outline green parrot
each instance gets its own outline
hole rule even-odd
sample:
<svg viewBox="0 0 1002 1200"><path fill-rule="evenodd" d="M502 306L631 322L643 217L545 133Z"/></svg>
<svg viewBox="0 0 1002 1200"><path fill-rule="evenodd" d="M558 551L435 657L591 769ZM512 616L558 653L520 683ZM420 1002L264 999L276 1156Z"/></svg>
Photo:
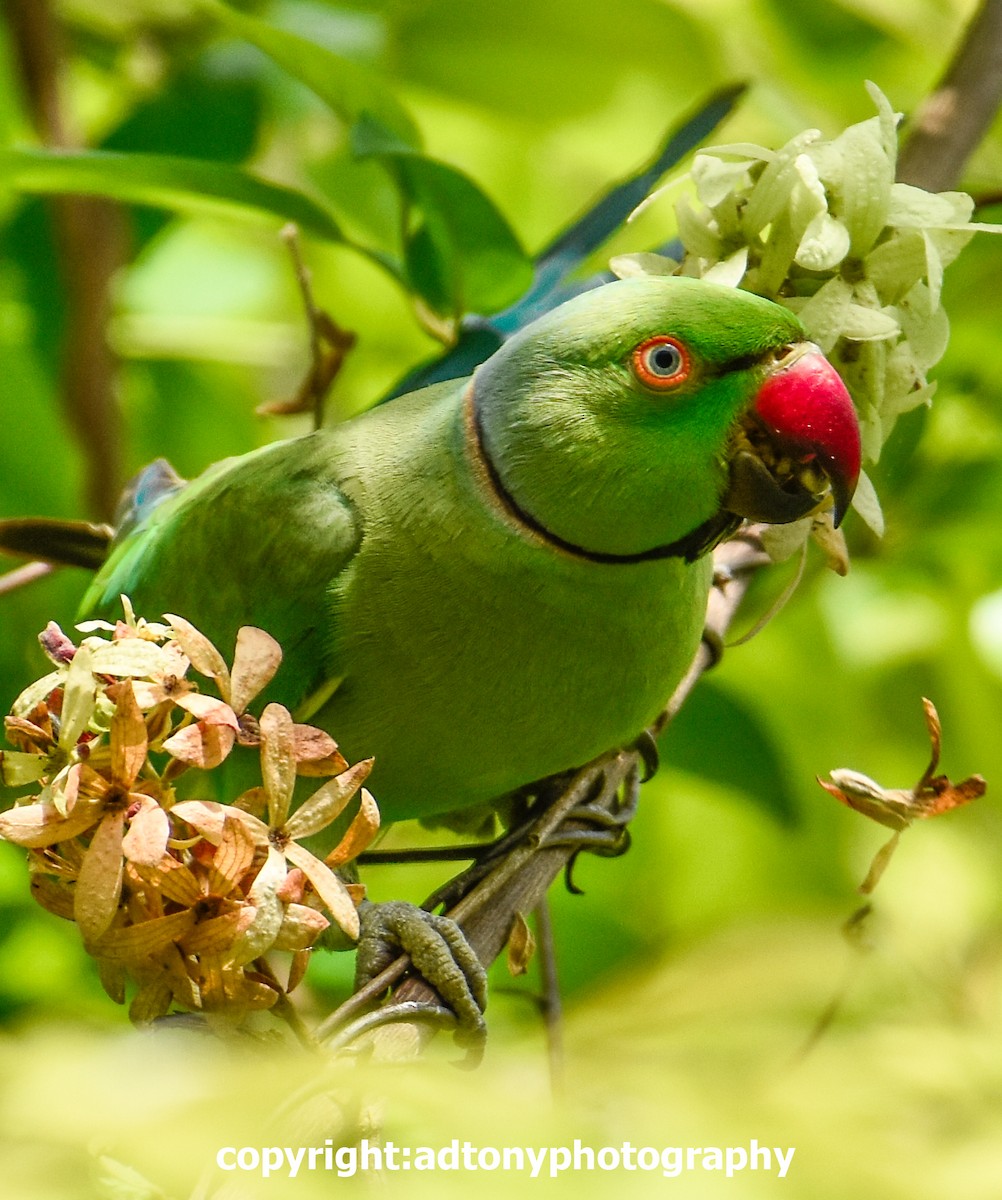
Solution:
<svg viewBox="0 0 1002 1200"><path fill-rule="evenodd" d="M699 643L713 569L708 551L745 518L785 523L827 505L841 521L860 470L859 430L843 383L789 310L749 293L692 279L647 277L616 282L573 298L516 334L468 378L444 382L395 399L344 423L219 463L194 481L135 507L83 602L84 615L116 616L123 592L144 616L181 613L229 655L240 625L260 625L280 641L286 658L266 696L333 734L348 759L375 756L370 784L385 822L448 813L486 803L536 779L582 764L608 748L631 741L653 719L685 672Z"/></svg>

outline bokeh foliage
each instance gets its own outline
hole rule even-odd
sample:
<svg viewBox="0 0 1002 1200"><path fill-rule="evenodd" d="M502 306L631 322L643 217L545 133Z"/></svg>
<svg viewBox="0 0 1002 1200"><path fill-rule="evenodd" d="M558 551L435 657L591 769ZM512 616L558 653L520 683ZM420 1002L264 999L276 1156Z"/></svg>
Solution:
<svg viewBox="0 0 1002 1200"><path fill-rule="evenodd" d="M585 898L555 894L561 970L573 1019L568 1048L574 1105L546 1134L705 1144L774 1135L802 1148L787 1190L798 1196L994 1196L1001 1173L1002 825L991 787L1002 775L1002 385L996 296L1002 245L977 238L947 275L944 297L954 330L934 405L903 417L874 474L889 528L879 543L851 517L852 573L840 580L814 566L791 604L757 639L730 652L663 740L664 770L646 790L627 858L578 864ZM605 185L645 160L668 125L713 87L747 77L754 86L722 137L778 145L809 124L831 134L873 111L861 81L871 77L907 113L933 85L972 5L956 0L816 0L679 0L381 3L282 0L259 11L378 73L415 118L428 154L467 173L492 197L525 247L538 249ZM125 472L162 453L183 473L306 426L304 420L257 419L253 407L293 393L306 364L307 334L289 261L272 225L130 209L128 265L117 276L110 339L123 361L119 384ZM389 248L397 235L393 192L379 163L354 161L345 124L256 50L221 33L185 0L62 0L72 53L67 105L89 146L223 161L327 196L349 238ZM6 433L0 440L0 514L81 515L85 463L59 408L59 357L66 302L46 204L9 192L0 211L0 384ZM27 901L20 852L0 845L0 1011L7 1029L29 1034L29 1054L4 1043L5 1077L29 1079L30 1056L43 1047L69 1063L61 1106L68 1107L109 1049L71 1046L58 1026L121 1024L66 928ZM882 831L831 802L812 776L850 765L891 786L912 784L927 762L920 696L934 698L944 724L944 768L957 778L977 770L990 781L987 800L908 834L877 893L864 956L848 949L839 932ZM436 348L385 271L343 246L306 241L318 299L360 339L333 391L329 420L366 407ZM33 638L50 617L70 626L84 577L70 571L0 599L0 690L7 701L44 668ZM543 1108L543 1060L513 1041L537 1036L527 1001L505 997L505 973L496 969L492 1016L500 1049L487 1080L506 1108L518 1094L531 1114ZM42 1102L35 1087L19 1110L12 1093L1 1102L25 1182L59 1195L97 1124L27 1136ZM447 1140L469 1115L458 1083L420 1077L400 1095L397 1135ZM11 146L33 140L7 30L0 26L0 131ZM419 899L441 876L426 869L371 870L373 895ZM999 192L1002 140L996 128L970 164L963 184L976 196ZM668 203L618 235L611 250L644 250L670 233ZM846 974L855 963L846 1000L817 1049L797 1068L789 1065ZM317 1003L327 1003L349 976L346 955L315 962ZM484 1106L499 1141L540 1141L539 1129ZM759 584L746 609L748 623L779 588L783 567ZM48 1185L29 1148L57 1144ZM771 1194L751 1178L731 1182L727 1195ZM715 1195L698 1180L673 1184L685 1196ZM453 1097L421 1117L430 1086ZM110 1094L94 1109L114 1124L120 1101ZM191 1179L176 1165L167 1187Z"/></svg>

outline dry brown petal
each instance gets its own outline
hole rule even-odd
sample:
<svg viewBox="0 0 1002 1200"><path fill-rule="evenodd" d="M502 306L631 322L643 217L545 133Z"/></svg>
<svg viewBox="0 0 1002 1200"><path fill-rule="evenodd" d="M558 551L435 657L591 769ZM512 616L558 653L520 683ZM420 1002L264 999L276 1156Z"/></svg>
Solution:
<svg viewBox="0 0 1002 1200"><path fill-rule="evenodd" d="M819 784L842 803L890 829L900 831L907 827L915 814L911 811L914 796L910 790L898 789L884 789L869 777L848 769L838 769L831 772L831 783L818 778Z"/></svg>
<svg viewBox="0 0 1002 1200"><path fill-rule="evenodd" d="M843 769L831 771L831 783L818 779L821 786L843 803L895 831L903 830L915 819L928 819L983 796L987 786L982 776L974 775L955 785L946 775L934 775L940 757L942 736L940 720L934 704L924 697L922 703L931 746L930 763L913 789L885 789L868 777L852 770ZM878 864L876 859L870 875ZM880 865L877 875L884 870Z"/></svg>
<svg viewBox="0 0 1002 1200"><path fill-rule="evenodd" d="M922 702L927 728L929 734L931 754L930 762L922 778L917 786L917 791L934 776L940 758L942 742L942 736L941 723L935 706L930 699L923 697Z"/></svg>
<svg viewBox="0 0 1002 1200"><path fill-rule="evenodd" d="M248 902L255 907L254 919L233 946L231 961L237 965L243 965L265 953L273 944L283 921L285 907L278 897L278 893L287 876L285 856L273 846L269 846L268 856L257 875L248 895Z"/></svg>
<svg viewBox="0 0 1002 1200"><path fill-rule="evenodd" d="M224 701L214 697L192 691L175 698L174 704L193 715L198 722L209 725L230 727L236 734L239 730L238 719L232 707Z"/></svg>
<svg viewBox="0 0 1002 1200"><path fill-rule="evenodd" d="M143 963L155 958L170 945L184 938L185 934L195 925L196 917L192 910L188 910L119 928L110 929L92 944L91 950L95 955L110 961L131 963Z"/></svg>
<svg viewBox="0 0 1002 1200"><path fill-rule="evenodd" d="M195 829L200 834L215 846L221 842L229 807L214 801L200 800L188 800L174 804L171 810L171 815L178 818Z"/></svg>
<svg viewBox="0 0 1002 1200"><path fill-rule="evenodd" d="M248 829L257 846L267 846L270 842L269 827L258 818L233 806L224 805L213 801L183 801L172 806L171 813L193 827L208 841L217 847L221 842L227 817L231 817L241 822Z"/></svg>
<svg viewBox="0 0 1002 1200"><path fill-rule="evenodd" d="M244 626L238 631L234 655L230 697L233 708L239 713L244 712L249 704L272 680L282 661L282 649L278 642L263 630L252 626Z"/></svg>
<svg viewBox="0 0 1002 1200"><path fill-rule="evenodd" d="M264 979L242 977L241 981L242 985L239 994L239 1001L252 1011L266 1010L274 1006L278 999L280 994L270 982Z"/></svg>
<svg viewBox="0 0 1002 1200"><path fill-rule="evenodd" d="M200 1002L199 1007L208 1012L218 1011L227 1007L231 1001L227 991L221 954L207 953L199 956L197 960L197 968L194 980L199 992Z"/></svg>
<svg viewBox="0 0 1002 1200"><path fill-rule="evenodd" d="M893 833L891 837L877 852L872 861L866 877L858 890L863 894L868 895L873 891L883 874L898 844L902 831L898 830Z"/></svg>
<svg viewBox="0 0 1002 1200"><path fill-rule="evenodd" d="M987 789L986 781L980 775L975 775L955 785L945 776L937 776L930 781L925 792L917 797L915 804L916 809L915 816L921 820L936 816L977 799L984 795Z"/></svg>
<svg viewBox="0 0 1002 1200"><path fill-rule="evenodd" d="M188 659L193 667L201 674L214 679L223 698L228 700L230 695L230 675L222 656L208 638L182 617L165 613L166 618L171 624L173 635L182 652Z"/></svg>
<svg viewBox="0 0 1002 1200"><path fill-rule="evenodd" d="M213 856L206 878L208 892L222 896L228 895L244 877L252 865L255 854L255 841L245 823L230 814L225 819L221 840Z"/></svg>
<svg viewBox="0 0 1002 1200"><path fill-rule="evenodd" d="M57 665L65 665L71 661L76 651L76 647L69 637L64 633L56 622L50 621L38 637L39 642L46 656Z"/></svg>
<svg viewBox="0 0 1002 1200"><path fill-rule="evenodd" d="M299 985L305 977L311 957L311 951L307 949L293 953L292 960L290 966L288 980L286 984L286 993L291 994Z"/></svg>
<svg viewBox="0 0 1002 1200"><path fill-rule="evenodd" d="M288 872L285 880L279 889L277 894L279 899L286 904L298 904L302 902L308 882L303 872L298 868L294 868Z"/></svg>
<svg viewBox="0 0 1002 1200"><path fill-rule="evenodd" d="M267 809L267 794L263 787L258 786L251 788L244 792L233 801L233 806L243 811L259 818L263 817Z"/></svg>
<svg viewBox="0 0 1002 1200"><path fill-rule="evenodd" d="M189 1010L197 1010L200 1006L200 999L196 988L188 972L188 965L177 945L171 944L160 957L167 970L176 1003Z"/></svg>
<svg viewBox="0 0 1002 1200"><path fill-rule="evenodd" d="M145 878L169 900L187 906L194 905L204 898L204 893L191 870L170 854L164 854L158 863L147 869L144 873Z"/></svg>
<svg viewBox="0 0 1002 1200"><path fill-rule="evenodd" d="M287 709L277 704L268 704L261 717L261 768L263 784L268 795L269 825L273 828L281 828L286 822L295 784L296 772L295 749L292 718Z"/></svg>
<svg viewBox="0 0 1002 1200"><path fill-rule="evenodd" d="M180 947L187 954L200 955L224 955L228 953L236 940L253 920L255 913L253 906L243 904L233 910L199 922L179 942Z"/></svg>
<svg viewBox="0 0 1002 1200"><path fill-rule="evenodd" d="M811 534L814 540L821 548L825 554L827 567L844 578L849 572L850 558L845 536L842 529L833 527L832 510L827 510L814 518L812 523Z"/></svg>
<svg viewBox="0 0 1002 1200"><path fill-rule="evenodd" d="M29 752L36 751L47 753L56 743L50 723L47 727L33 719L29 719L13 715L4 718L5 735L12 745L19 747Z"/></svg>
<svg viewBox="0 0 1002 1200"><path fill-rule="evenodd" d="M87 831L100 819L102 810L98 802L77 802L69 816L63 816L53 803L39 803L17 807L0 814L0 837L26 848L40 848L66 841Z"/></svg>
<svg viewBox="0 0 1002 1200"><path fill-rule="evenodd" d="M325 732L313 726L297 724L294 729L298 775L313 777L339 774L348 767L348 762L338 751L336 742Z"/></svg>
<svg viewBox="0 0 1002 1200"><path fill-rule="evenodd" d="M156 866L165 854L170 831L170 823L166 812L151 798L143 797L139 811L131 818L129 828L122 841L122 851L126 859L142 866Z"/></svg>
<svg viewBox="0 0 1002 1200"><path fill-rule="evenodd" d="M150 641L131 636L120 640L87 643L93 652L92 669L97 674L125 678L144 678L159 675L163 668L164 658L161 647Z"/></svg>
<svg viewBox="0 0 1002 1200"><path fill-rule="evenodd" d="M146 1025L166 1015L170 1008L174 995L170 974L164 967L153 977L149 979L140 986L129 1005L129 1018L134 1025Z"/></svg>
<svg viewBox="0 0 1002 1200"><path fill-rule="evenodd" d="M380 827L380 818L376 802L370 793L364 787L361 791L361 801L359 810L339 844L324 860L333 870L356 858L373 841Z"/></svg>
<svg viewBox="0 0 1002 1200"><path fill-rule="evenodd" d="M345 887L356 908L366 899L366 888L364 884L353 882L346 882Z"/></svg>
<svg viewBox="0 0 1002 1200"><path fill-rule="evenodd" d="M294 865L299 867L309 879L315 891L342 930L355 941L359 935L359 920L357 910L344 884L328 866L295 842L290 842L285 849L285 856Z"/></svg>
<svg viewBox="0 0 1002 1200"><path fill-rule="evenodd" d="M72 921L74 911L73 888L66 882L41 873L32 873L30 887L32 896L39 905L55 915Z"/></svg>
<svg viewBox="0 0 1002 1200"><path fill-rule="evenodd" d="M286 908L283 920L271 948L276 950L297 952L311 948L320 935L329 927L330 923L319 911L308 906L297 904L289 904Z"/></svg>
<svg viewBox="0 0 1002 1200"><path fill-rule="evenodd" d="M225 725L207 725L199 722L183 728L164 741L163 749L173 757L188 765L203 769L213 769L225 760L233 746L236 735L233 729Z"/></svg>
<svg viewBox="0 0 1002 1200"><path fill-rule="evenodd" d="M97 958L97 964L99 977L103 988L114 1003L124 1004L127 975L124 965L118 962L103 958Z"/></svg>
<svg viewBox="0 0 1002 1200"><path fill-rule="evenodd" d="M108 930L118 908L121 892L123 865L122 849L124 813L117 811L107 813L96 828L82 863L75 889L74 916L86 945L91 945Z"/></svg>
<svg viewBox="0 0 1002 1200"><path fill-rule="evenodd" d="M370 758L359 762L318 788L297 810L287 821L285 827L288 836L297 840L315 834L329 825L341 814L371 770L374 760Z"/></svg>
<svg viewBox="0 0 1002 1200"><path fill-rule="evenodd" d="M516 913L512 929L507 944L507 965L510 973L514 976L519 976L526 973L536 948L535 938L524 917L521 913Z"/></svg>

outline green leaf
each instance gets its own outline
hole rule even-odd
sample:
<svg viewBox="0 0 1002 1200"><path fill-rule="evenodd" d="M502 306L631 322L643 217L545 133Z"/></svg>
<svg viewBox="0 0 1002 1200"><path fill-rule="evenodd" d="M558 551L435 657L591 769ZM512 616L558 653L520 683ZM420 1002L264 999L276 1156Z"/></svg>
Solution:
<svg viewBox="0 0 1002 1200"><path fill-rule="evenodd" d="M769 730L762 722L757 711L729 691L703 679L661 737L659 743L666 765L721 784L745 796L782 824L793 825L797 821L796 805L782 757Z"/></svg>
<svg viewBox="0 0 1002 1200"><path fill-rule="evenodd" d="M363 117L352 130L352 142L356 157L376 159L392 172L407 207L404 254L408 283L437 314L456 318L467 312L493 312L516 300L532 282L532 265L511 227L493 203L468 176L444 163L427 157L391 136L381 126Z"/></svg>
<svg viewBox="0 0 1002 1200"><path fill-rule="evenodd" d="M363 114L367 114L411 146L420 147L420 135L410 115L373 73L357 63L313 42L232 8L221 0L196 0L197 6L214 17L231 33L251 42L294 78L309 88L349 125L354 124Z"/></svg>
<svg viewBox="0 0 1002 1200"><path fill-rule="evenodd" d="M0 182L30 193L66 193L92 195L188 213L211 213L295 222L303 230L328 241L346 241L333 215L310 197L291 188L268 182L242 169L226 164L168 156L90 151L52 153L33 149L0 150Z"/></svg>

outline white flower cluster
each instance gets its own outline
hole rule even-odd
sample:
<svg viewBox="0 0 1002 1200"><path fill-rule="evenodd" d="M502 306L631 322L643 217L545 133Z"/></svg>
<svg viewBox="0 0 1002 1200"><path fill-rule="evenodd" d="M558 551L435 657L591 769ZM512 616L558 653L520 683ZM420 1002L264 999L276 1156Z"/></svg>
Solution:
<svg viewBox="0 0 1002 1200"><path fill-rule="evenodd" d="M974 201L962 192L933 193L895 181L898 115L875 84L866 84L878 114L825 141L818 130L805 130L777 151L746 143L715 146L696 156L689 174L698 204L685 195L675 205L679 237L686 252L681 263L650 254L621 256L612 263L618 275L679 273L751 290L793 309L842 376L859 412L865 461L876 462L899 415L930 400L935 386L925 377L945 351L950 327L940 299L944 271L978 230L995 231L1000 227L971 223ZM884 524L876 494L864 474L853 504L877 534Z"/></svg>

